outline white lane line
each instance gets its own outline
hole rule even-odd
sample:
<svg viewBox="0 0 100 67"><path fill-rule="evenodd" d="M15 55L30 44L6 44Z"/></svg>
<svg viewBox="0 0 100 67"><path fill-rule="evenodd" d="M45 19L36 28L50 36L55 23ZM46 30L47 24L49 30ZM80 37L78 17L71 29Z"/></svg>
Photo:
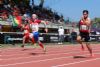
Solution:
<svg viewBox="0 0 100 67"><path fill-rule="evenodd" d="M93 59L81 61L70 63L64 64L53 66L50 67L61 67L71 65L77 64L81 63L94 61L99 60L100 60L100 58L97 58Z"/></svg>
<svg viewBox="0 0 100 67"><path fill-rule="evenodd" d="M12 48L12 50L7 49L9 50L0 50L3 51L7 51L5 52L10 51L19 50L24 50L24 49L28 50L32 50L36 48L20 48L18 49L14 48L16 49ZM57 47L53 47L49 48L47 46L47 49L51 50L52 49L56 49ZM66 46L66 48L64 46L64 49L69 48ZM59 47L59 48L63 48L61 47ZM39 50L38 47L37 50ZM80 46L79 45L79 47L80 47ZM77 48L76 47L76 49L77 49ZM22 52L23 51L21 51L21 52Z"/></svg>
<svg viewBox="0 0 100 67"><path fill-rule="evenodd" d="M55 46L47 46L47 48L55 48L68 47L74 47L72 46L76 47L76 46L80 47L80 44L76 44L78 45L62 45L64 46L60 45L57 45L57 47ZM20 47L16 47L12 48L9 48L5 49L1 48L0 50L3 51L10 51L19 49L23 49ZM90 44L94 46L98 46L100 45ZM27 49L33 49L35 47L31 48L24 48Z"/></svg>
<svg viewBox="0 0 100 67"><path fill-rule="evenodd" d="M26 55L27 54L27 52L31 52L31 51L25 51L25 53L21 53L21 54L11 54L11 55L9 55L7 54L7 55L0 55L0 58L1 56L16 56L16 55ZM49 53L56 52L57 53L57 52L63 52L63 51L50 51ZM76 48L72 49L73 51L81 50ZM100 48L95 48L95 49L100 49ZM66 52L68 51L69 52L70 50L68 50ZM34 51L32 50L32 51ZM93 49L94 50L94 49Z"/></svg>
<svg viewBox="0 0 100 67"><path fill-rule="evenodd" d="M67 57L61 57L49 59L40 60L36 61L30 61L26 62L16 63L10 64L0 65L0 67L4 67L17 65L27 64L32 63L36 63L49 61L62 59L71 58L74 56L69 56ZM96 54L100 54L100 53L93 53ZM84 55L88 55L90 54L86 54Z"/></svg>
<svg viewBox="0 0 100 67"><path fill-rule="evenodd" d="M20 59L31 58L36 57L40 57L45 56L43 57L50 56L57 55L66 54L75 53L79 53L81 52L76 52L70 51L72 52L66 52L66 51L63 53L54 54L44 55L34 56L22 57L15 58L3 59L1 60L13 60ZM96 50L94 51L98 51L100 50ZM87 52L89 51L85 51L83 52Z"/></svg>
<svg viewBox="0 0 100 67"><path fill-rule="evenodd" d="M17 52L17 53L21 53L25 52L24 54L26 54L26 52L31 52L32 51L23 51L23 48L22 50ZM63 51L59 51L55 50L57 51L51 51L48 53L55 52L61 52ZM1 55L4 56L13 56L11 55ZM12 54L15 55L21 55L19 54ZM72 49L75 50L78 48L76 48ZM37 52L39 50L34 50ZM71 49L67 50L70 51ZM2 54L3 49L1 52ZM26 49L27 49L27 48L26 47ZM56 49L56 48L55 47L55 49ZM65 48L64 47L64 49L65 49ZM13 50L12 49L12 51L13 51ZM6 50L6 52L7 52L7 51Z"/></svg>
<svg viewBox="0 0 100 67"><path fill-rule="evenodd" d="M6 51L12 51L16 49L16 50L20 49L19 50L23 48L9 48L7 49L1 50L1 52L4 51L8 52ZM80 45L64 45L67 47L77 47L77 46L80 47ZM52 48L57 48L57 47L52 46ZM59 48L63 46L59 46L58 49ZM31 52L29 51L24 51L27 52ZM29 49L29 48L25 48L25 49ZM98 46L97 44L95 47ZM30 48L30 49L34 49L32 48ZM51 47L46 47L49 48ZM19 53L18 55L20 55ZM9 56L11 56L10 54ZM94 47L94 44L93 45ZM66 47L66 49L67 49L67 48ZM76 49L77 49L78 48L76 48ZM15 54L14 53L14 55L15 55ZM3 56L3 55L2 54L2 56ZM6 54L6 56L7 56L7 55Z"/></svg>
<svg viewBox="0 0 100 67"><path fill-rule="evenodd" d="M3 61L7 60L5 61L10 60L14 60L27 59L32 58L37 57L35 58L39 57L43 57L50 56L59 55L66 54L64 55L74 53L81 53L79 52L75 52L71 51L71 52L64 53L52 54L45 55L33 56L23 57L13 58L5 59L1 59L1 61L5 60ZM96 51L100 51L100 50L94 50ZM89 51L85 51L83 52L87 52Z"/></svg>
<svg viewBox="0 0 100 67"><path fill-rule="evenodd" d="M20 47L11 47L9 48L0 48L0 50L11 51L17 49L23 49ZM57 48L64 47L67 46L65 47L70 46L74 46L72 45L62 45L64 46L60 45L56 45L58 46L47 46L45 47L50 48L56 47ZM30 47L25 47L25 49L29 49L27 48L32 49L35 47L28 48ZM77 46L79 46L78 44Z"/></svg>
<svg viewBox="0 0 100 67"><path fill-rule="evenodd" d="M12 55L1 55L1 56L15 56L15 55L24 55L24 54L28 54L26 52L21 54L12 54ZM66 51L66 52L68 51L68 52L73 50L73 51L76 51L81 49L77 49L75 48L75 49L70 50L70 49ZM56 51L50 51L49 53L56 52L57 53L57 52L63 52L63 51L57 51L57 50ZM31 51L27 51L27 52L31 52ZM97 48L96 49L97 49ZM32 51L33 51L33 50ZM48 51L47 52L48 52Z"/></svg>
<svg viewBox="0 0 100 67"><path fill-rule="evenodd" d="M77 52L72 52L74 51L78 51L78 48L77 50L75 49L71 50L68 50L68 53L67 51L63 51L63 54L62 51L51 51L56 53L57 54L48 54L52 56L53 55L66 54L75 53L79 53ZM19 57L15 58L3 59L1 60L11 60L24 58L30 58L34 56L27 56L29 57ZM22 53L24 54L19 54L7 55L0 55L0 57L5 57L3 56L7 57L11 56L15 56L18 55L16 56L21 55L26 55L26 53ZM35 56L33 57L36 57L47 56L49 55L46 55L42 54L44 55ZM94 51L98 51L100 50L97 50L97 47L96 50L94 48ZM57 53L57 52L59 52L61 53ZM88 51L83 51L86 52Z"/></svg>

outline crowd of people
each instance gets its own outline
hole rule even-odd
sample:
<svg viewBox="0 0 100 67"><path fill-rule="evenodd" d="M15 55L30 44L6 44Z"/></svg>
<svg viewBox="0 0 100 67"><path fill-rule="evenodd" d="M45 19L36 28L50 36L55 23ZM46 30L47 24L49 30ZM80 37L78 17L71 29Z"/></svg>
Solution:
<svg viewBox="0 0 100 67"><path fill-rule="evenodd" d="M12 15L17 12L19 15L24 16L22 15L27 14L30 18L33 13L39 16L37 17L42 20L46 20L54 22L55 21L57 21L62 18L63 20L63 16L58 15L58 13L57 12L53 12L51 8L47 8L43 7L41 8L40 6L36 5L35 4L33 8L30 8L32 7L28 4L30 3L24 3L23 0L20 0L19 3L17 3L12 0L0 0L0 18L3 20L8 20L10 14L11 15Z"/></svg>

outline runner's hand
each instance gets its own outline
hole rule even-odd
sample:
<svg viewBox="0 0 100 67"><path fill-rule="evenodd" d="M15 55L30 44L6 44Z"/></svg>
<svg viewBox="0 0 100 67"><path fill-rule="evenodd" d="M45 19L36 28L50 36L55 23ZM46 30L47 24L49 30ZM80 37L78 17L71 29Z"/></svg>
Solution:
<svg viewBox="0 0 100 67"><path fill-rule="evenodd" d="M48 29L46 28L45 27L45 32L48 33Z"/></svg>

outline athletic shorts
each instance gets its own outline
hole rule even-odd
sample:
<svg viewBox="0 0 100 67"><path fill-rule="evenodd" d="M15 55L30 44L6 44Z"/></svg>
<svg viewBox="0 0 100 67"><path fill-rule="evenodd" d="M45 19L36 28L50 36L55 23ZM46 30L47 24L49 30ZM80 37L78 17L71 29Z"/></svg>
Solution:
<svg viewBox="0 0 100 67"><path fill-rule="evenodd" d="M29 33L24 33L25 38L26 36L25 43L29 42Z"/></svg>
<svg viewBox="0 0 100 67"><path fill-rule="evenodd" d="M80 35L83 41L83 38L85 42L89 42L90 40L90 38L89 33L85 32L80 32Z"/></svg>
<svg viewBox="0 0 100 67"><path fill-rule="evenodd" d="M33 32L33 36L36 43L39 39L39 32Z"/></svg>
<svg viewBox="0 0 100 67"><path fill-rule="evenodd" d="M24 36L26 36L26 38L29 38L29 34L31 33L24 33Z"/></svg>

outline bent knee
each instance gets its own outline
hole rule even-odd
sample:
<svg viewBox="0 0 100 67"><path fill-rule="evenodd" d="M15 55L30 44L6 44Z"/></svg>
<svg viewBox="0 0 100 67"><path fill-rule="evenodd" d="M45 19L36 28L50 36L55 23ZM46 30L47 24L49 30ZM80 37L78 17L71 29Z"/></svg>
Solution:
<svg viewBox="0 0 100 67"><path fill-rule="evenodd" d="M77 36L77 40L78 42L81 41L81 36Z"/></svg>

